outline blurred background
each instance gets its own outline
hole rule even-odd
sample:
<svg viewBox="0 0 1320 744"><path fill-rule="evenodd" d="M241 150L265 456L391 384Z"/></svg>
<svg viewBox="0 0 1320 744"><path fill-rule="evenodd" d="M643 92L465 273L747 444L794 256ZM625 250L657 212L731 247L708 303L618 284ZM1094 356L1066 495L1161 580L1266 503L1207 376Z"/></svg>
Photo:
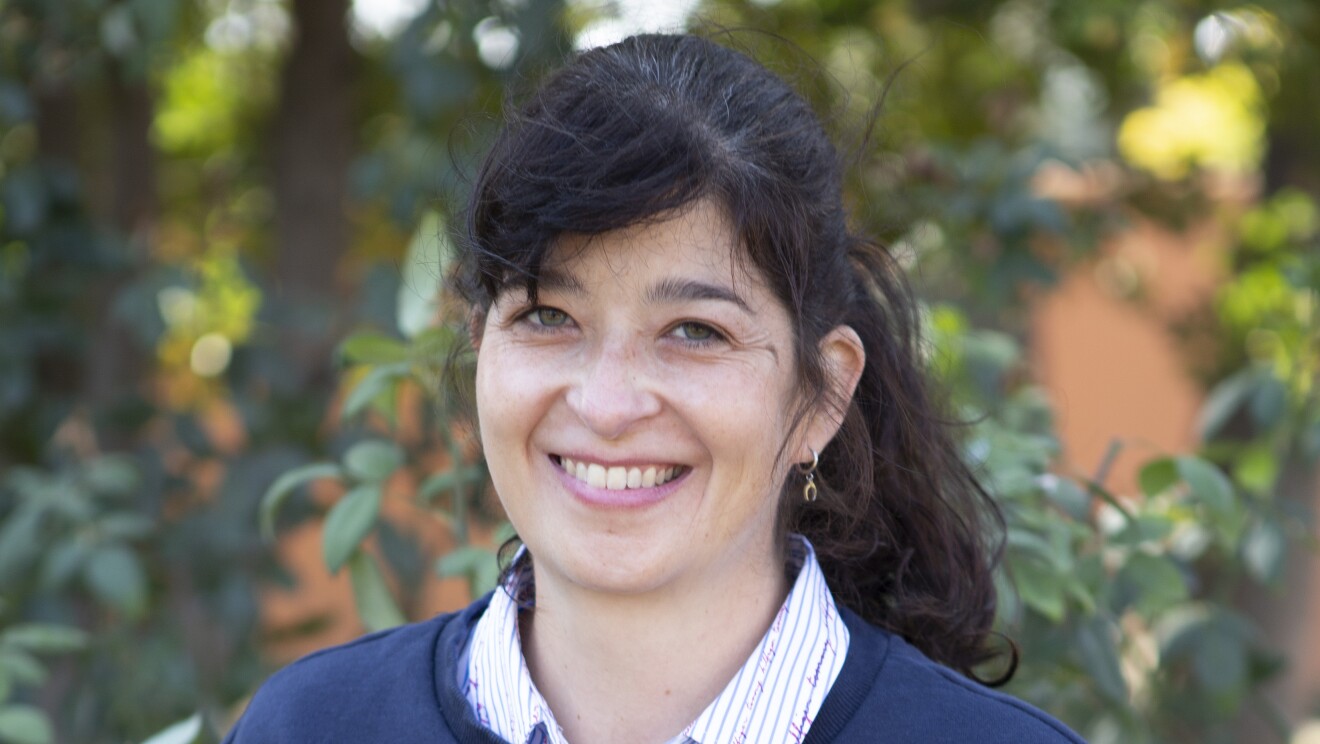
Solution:
<svg viewBox="0 0 1320 744"><path fill-rule="evenodd" d="M1009 518L999 624L1024 651L1011 691L1056 714L1093 742L1320 742L1320 567L1313 514L1320 496L1320 6L1313 0L672 0L0 0L0 742L216 742L270 671L312 649L461 606L495 581L494 548L508 535L455 392L441 380L445 360L461 345L440 285L471 172L498 125L501 106L571 52L643 30L698 28L750 53L790 80L819 107L848 161L849 197L857 225L889 242L925 299L930 362L967 426L966 454L999 497ZM885 98L873 136L864 137L870 109Z"/></svg>

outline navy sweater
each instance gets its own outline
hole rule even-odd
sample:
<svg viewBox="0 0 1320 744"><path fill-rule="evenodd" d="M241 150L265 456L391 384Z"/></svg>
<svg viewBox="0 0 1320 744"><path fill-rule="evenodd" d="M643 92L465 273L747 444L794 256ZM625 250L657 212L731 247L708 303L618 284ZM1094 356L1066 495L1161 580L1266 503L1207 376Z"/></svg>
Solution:
<svg viewBox="0 0 1320 744"><path fill-rule="evenodd" d="M354 742L500 744L504 741L477 722L459 685L459 668L470 632L489 601L487 596L460 612L372 634L345 645L313 653L277 672L257 693L224 744L282 744ZM1076 734L1046 714L1012 697L987 689L930 660L900 638L872 626L843 606L839 608L851 635L846 661L802 744L833 742L965 742L1017 744L1083 742Z"/></svg>

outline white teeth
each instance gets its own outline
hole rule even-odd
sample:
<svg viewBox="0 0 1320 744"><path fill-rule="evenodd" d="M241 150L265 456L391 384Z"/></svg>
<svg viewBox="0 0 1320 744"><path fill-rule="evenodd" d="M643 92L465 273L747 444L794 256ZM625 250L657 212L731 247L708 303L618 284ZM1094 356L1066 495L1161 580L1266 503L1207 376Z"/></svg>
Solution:
<svg viewBox="0 0 1320 744"><path fill-rule="evenodd" d="M607 478L606 487L611 490L621 490L625 488L627 484L627 469L623 467L612 467L607 469Z"/></svg>
<svg viewBox="0 0 1320 744"><path fill-rule="evenodd" d="M560 460L560 465L564 471L593 487L614 490L645 488L661 485L673 479L681 470L679 466L665 467L650 466L645 468L616 466L607 468L603 465L572 460L563 456Z"/></svg>

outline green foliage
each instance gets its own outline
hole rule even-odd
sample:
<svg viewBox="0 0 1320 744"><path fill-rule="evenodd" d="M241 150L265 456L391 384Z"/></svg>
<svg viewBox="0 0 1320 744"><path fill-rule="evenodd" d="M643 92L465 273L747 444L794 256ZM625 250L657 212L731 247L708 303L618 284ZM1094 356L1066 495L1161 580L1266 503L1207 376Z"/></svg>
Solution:
<svg viewBox="0 0 1320 744"><path fill-rule="evenodd" d="M1019 643L1024 661L1011 690L1055 712L1086 735L1125 742L1166 741L1192 729L1213 741L1253 698L1253 691L1278 668L1275 654L1231 604L1231 585L1222 574L1229 565L1260 581L1277 575L1283 554L1282 515L1263 508L1249 509L1239 490L1217 466L1198 456L1155 457L1140 469L1141 498L1122 498L1106 490L1101 478L1058 474L1052 467L1059 450L1048 403L1034 387L1012 382L1019 359L1000 335L969 331L950 307L931 312L934 339L942 366L958 393L966 417L977 421L966 447L1000 502L1008 522L1000 614L1002 629ZM985 379L998 380L998 388L986 388Z"/></svg>
<svg viewBox="0 0 1320 744"><path fill-rule="evenodd" d="M272 184L271 118L288 96L279 87L289 46L290 3L11 0L0 5L0 585L0 741L175 742L209 738L262 676L257 587L290 580L272 560L269 542L300 521L323 517L323 558L332 570L347 566L362 624L376 630L413 618L423 575L465 577L474 593L494 585L502 529L454 386L472 372L462 327L440 322L455 303L440 291L451 251L446 237L505 91L533 82L599 9L556 2L428 3L394 36L354 36L355 147L350 169L353 248L319 305L287 306L272 228L282 217ZM1320 89L1320 15L1310 0L1269 0L1233 9L1203 0L1137 0L921 3L709 0L701 10L713 22L782 35L733 34L731 39L792 78L829 117L849 158L848 198L858 226L886 240L928 297L933 356L970 421L967 453L1003 503L1008 521L1000 626L1023 645L1025 663L1013 688L1099 741L1222 741L1283 662L1234 601L1243 586L1279 586L1310 516L1286 486L1288 472L1313 472L1320 453L1320 231L1314 177L1320 166L1312 90ZM1140 471L1140 494L1110 492L1104 473L1060 472L1050 403L1027 379L1020 352L1030 288L1049 284L1133 215L1152 215L1176 227L1211 216L1233 237L1214 302L1181 321L1191 367L1209 393L1200 419L1201 448L1152 456ZM450 529L456 548L428 567L416 542L392 522L389 499L413 499ZM1216 169L1225 163L1261 175L1263 194L1222 199ZM1091 180L1065 204L1041 187L1042 176L1077 168ZM516 64L482 56L482 33L509 29L519 40ZM339 346L340 391L322 361L343 331L332 316L356 327ZM886 89L890 92L872 139L864 140L867 111ZM124 205L154 183L154 203L130 216ZM1186 127L1177 100L1192 100L1206 112ZM231 411L240 435L225 434L213 407ZM1221 28L1223 44L1208 46L1197 28ZM150 152L133 161L135 131ZM268 629L274 638L302 633L302 627Z"/></svg>
<svg viewBox="0 0 1320 744"><path fill-rule="evenodd" d="M33 686L42 684L47 677L47 669L35 654L64 654L82 650L87 644L86 634L77 629L58 625L33 623L13 626L0 630L0 741L16 744L46 744L53 740L53 731L47 712L33 706L11 701L20 686Z"/></svg>

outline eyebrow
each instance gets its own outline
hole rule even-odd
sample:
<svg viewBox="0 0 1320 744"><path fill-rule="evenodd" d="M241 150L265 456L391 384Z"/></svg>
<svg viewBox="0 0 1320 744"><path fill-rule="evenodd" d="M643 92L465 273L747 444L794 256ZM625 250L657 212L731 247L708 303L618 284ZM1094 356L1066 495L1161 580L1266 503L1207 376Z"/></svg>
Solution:
<svg viewBox="0 0 1320 744"><path fill-rule="evenodd" d="M546 268L541 270L536 279L537 288L574 294L584 294L586 289L576 276L559 270Z"/></svg>
<svg viewBox="0 0 1320 744"><path fill-rule="evenodd" d="M697 280L671 277L660 280L647 290L645 299L649 303L656 304L711 300L728 302L735 305L748 314L753 314L750 306L736 293L730 288ZM543 269L537 280L538 288L578 295L586 293L586 289L580 280L573 274L553 269Z"/></svg>
<svg viewBox="0 0 1320 744"><path fill-rule="evenodd" d="M673 303L687 301L712 300L730 302L749 314L752 312L747 303L728 287L689 279L666 278L651 286L647 292L646 301L653 303Z"/></svg>

